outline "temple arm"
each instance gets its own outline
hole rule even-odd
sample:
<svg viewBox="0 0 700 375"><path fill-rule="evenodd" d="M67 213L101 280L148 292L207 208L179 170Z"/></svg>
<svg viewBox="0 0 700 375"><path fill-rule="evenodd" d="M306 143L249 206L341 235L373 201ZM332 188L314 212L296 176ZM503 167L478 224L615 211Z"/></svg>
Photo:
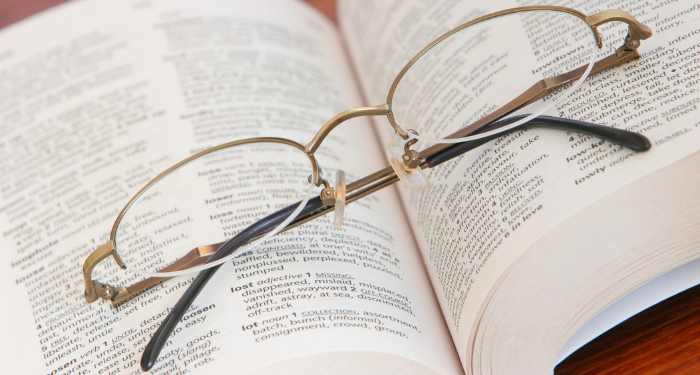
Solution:
<svg viewBox="0 0 700 375"><path fill-rule="evenodd" d="M141 359L141 367L144 372L152 368L169 336L202 289L223 264L221 264L200 272L151 338L145 349ZM235 253L240 247L274 229L284 221L299 205L295 204L283 209L268 216L250 226L231 239L227 241L208 259L206 263L212 262ZM298 225L301 217L316 217L315 213L324 208L319 196L308 201L296 220L285 229Z"/></svg>
<svg viewBox="0 0 700 375"><path fill-rule="evenodd" d="M605 139L613 143L619 144L636 151L647 151L652 146L647 137L640 134L607 126L589 123L581 121L555 117L545 116L539 116L526 123L520 125L512 129L507 133L498 133L488 137L460 143L454 145L426 158L424 162L430 169L442 163L460 155L490 141L522 128L537 127L548 127L573 131ZM495 130L526 117L527 115L518 115L485 126L471 134L477 134Z"/></svg>

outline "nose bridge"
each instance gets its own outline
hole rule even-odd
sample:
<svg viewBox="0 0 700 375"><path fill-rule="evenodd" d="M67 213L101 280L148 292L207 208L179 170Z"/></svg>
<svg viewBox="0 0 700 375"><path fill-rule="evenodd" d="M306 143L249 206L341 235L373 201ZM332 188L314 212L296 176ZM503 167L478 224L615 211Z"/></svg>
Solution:
<svg viewBox="0 0 700 375"><path fill-rule="evenodd" d="M345 121L355 117L375 115L386 115L390 112L387 104L373 107L360 107L347 110L335 116L326 123L323 126L309 143L304 148L308 155L313 155L328 134L336 127Z"/></svg>

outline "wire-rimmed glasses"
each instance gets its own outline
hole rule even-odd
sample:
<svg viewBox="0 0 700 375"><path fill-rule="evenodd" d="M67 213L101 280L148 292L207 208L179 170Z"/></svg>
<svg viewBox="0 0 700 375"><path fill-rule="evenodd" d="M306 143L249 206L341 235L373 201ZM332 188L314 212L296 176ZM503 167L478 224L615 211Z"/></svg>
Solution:
<svg viewBox="0 0 700 375"><path fill-rule="evenodd" d="M445 33L422 50L403 68L390 88L386 105L348 109L328 121L307 145L280 138L254 138L230 142L195 154L163 172L139 191L120 212L111 230L109 242L90 254L84 264L85 298L90 303L101 297L117 305L164 278L203 270L158 330L144 353L143 369L151 368L164 342L186 309L217 268L213 268L253 247L277 233L335 210L337 224L341 223L343 206L401 180L415 190L426 190L430 183L422 172L524 124L552 126L594 135L642 151L651 147L645 137L622 130L570 120L539 116L575 90L590 75L638 58L639 41L652 35L650 30L624 11L608 10L589 17L572 9L550 6L536 6L510 9L480 17ZM399 137L386 148L391 167L346 185L341 172L334 187L325 179L314 154L333 129L350 118L385 114ZM111 256L123 268L149 277L133 286L114 286L91 279L96 264ZM597 49L603 45L596 26L619 20L628 25L628 34L623 45L612 54L596 62ZM409 149L418 140L439 143L420 152ZM510 24L523 24L525 34L513 33ZM505 118L526 107L530 114ZM312 198L316 188L321 188L320 196ZM440 102L441 108L427 105Z"/></svg>

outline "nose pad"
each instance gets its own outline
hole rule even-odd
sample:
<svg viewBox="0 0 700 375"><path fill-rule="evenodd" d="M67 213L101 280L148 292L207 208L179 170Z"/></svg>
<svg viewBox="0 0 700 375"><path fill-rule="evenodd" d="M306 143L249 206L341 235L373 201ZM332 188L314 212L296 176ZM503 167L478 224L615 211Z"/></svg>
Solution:
<svg viewBox="0 0 700 375"><path fill-rule="evenodd" d="M346 188L346 179L345 172L339 169L336 174L335 189L334 221L333 225L336 228L340 228L343 224L345 204Z"/></svg>
<svg viewBox="0 0 700 375"><path fill-rule="evenodd" d="M404 156L406 153L404 146L405 141L397 136L387 145L386 150L387 155L390 164L401 181L409 188L416 191L422 191L426 190L431 186L428 177L425 175L420 166L413 168L407 167L404 162Z"/></svg>

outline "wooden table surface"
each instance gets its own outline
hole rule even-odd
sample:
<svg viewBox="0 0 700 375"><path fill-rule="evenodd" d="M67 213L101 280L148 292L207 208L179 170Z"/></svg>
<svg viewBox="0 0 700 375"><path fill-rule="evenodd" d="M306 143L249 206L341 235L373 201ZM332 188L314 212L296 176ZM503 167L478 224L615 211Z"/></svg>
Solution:
<svg viewBox="0 0 700 375"><path fill-rule="evenodd" d="M696 286L640 313L617 326L583 347L566 359L555 368L555 375L628 375L679 374L700 375L700 286ZM66 0L0 0L0 28L13 23ZM336 18L336 0L306 0L335 22Z"/></svg>

